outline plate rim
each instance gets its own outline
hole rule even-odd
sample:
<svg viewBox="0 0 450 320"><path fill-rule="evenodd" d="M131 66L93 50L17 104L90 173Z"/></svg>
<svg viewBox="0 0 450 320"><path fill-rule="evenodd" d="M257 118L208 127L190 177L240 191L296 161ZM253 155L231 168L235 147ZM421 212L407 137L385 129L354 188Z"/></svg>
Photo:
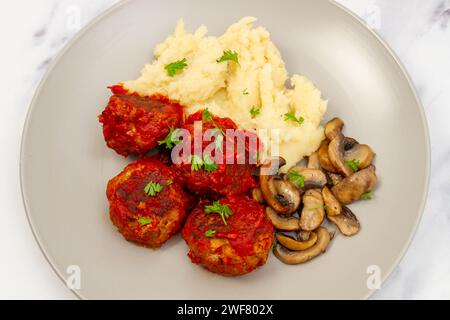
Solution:
<svg viewBox="0 0 450 320"><path fill-rule="evenodd" d="M418 108L424 132L426 154L425 155L425 182L421 201L416 220L409 236L405 244L397 258L387 272L383 273L381 287L387 281L403 259L406 253L410 247L415 236L419 225L422 220L429 193L431 169L431 144L429 126L422 102L418 95L416 87L408 71L392 48L375 29L371 28L362 18L348 8L334 0L325 0L351 17L361 26L387 51L406 80L416 102L415 106ZM133 0L120 0L99 14L95 17L73 36L73 37L56 55L40 81L34 92L33 97L29 105L23 126L20 147L19 176L22 202L28 223L34 238L41 252L48 263L61 281L66 285L66 279L50 258L47 251L42 242L35 227L32 222L30 213L31 211L27 203L24 187L25 183L24 172L25 145L28 135L28 130L32 115L36 107L36 103L45 84L55 68L68 51L93 27L105 17ZM89 300L83 294L67 286L66 286L79 300ZM366 300L370 298L378 289L370 289L368 293L360 299Z"/></svg>

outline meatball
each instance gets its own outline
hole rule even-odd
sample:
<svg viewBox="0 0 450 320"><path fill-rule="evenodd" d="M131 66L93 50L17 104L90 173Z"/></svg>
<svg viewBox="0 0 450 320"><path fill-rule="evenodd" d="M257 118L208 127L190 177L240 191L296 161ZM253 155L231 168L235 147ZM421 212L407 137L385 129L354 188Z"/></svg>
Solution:
<svg viewBox="0 0 450 320"><path fill-rule="evenodd" d="M164 139L170 131L170 127L178 127L183 123L184 115L182 106L161 95L143 96L134 93L130 94L122 86L110 87L113 93L106 108L99 117L99 121L103 124L103 134L109 148L126 157L130 154L143 155L152 149L158 146L158 142Z"/></svg>
<svg viewBox="0 0 450 320"><path fill-rule="evenodd" d="M224 222L220 214L212 212L207 213L208 209L211 202L204 201L190 214L182 231L182 235L190 249L188 255L192 262L201 266L212 272L226 276L237 276L246 274L265 264L274 240L274 228L265 215L264 207L254 200L242 195L235 195L223 199L213 204L214 207L227 206L233 214Z"/></svg>
<svg viewBox="0 0 450 320"><path fill-rule="evenodd" d="M109 182L107 188L107 196L110 206L110 218L113 223L127 240L152 248L159 247L180 230L184 221L189 200L172 169L166 166L155 158L143 158L129 165L116 177Z"/></svg>
<svg viewBox="0 0 450 320"><path fill-rule="evenodd" d="M193 169L192 160L184 158L182 163L176 164L180 175L189 190L194 193L200 195L205 195L215 198L236 194L242 194L257 186L257 182L253 174L256 168L256 160L257 150L249 151L249 137L252 137L256 143L256 149L259 148L259 140L256 134L242 130L238 130L236 125L230 118L221 118L211 115L212 120L205 120L203 114L204 111L200 111L188 117L183 127L194 138L194 123L197 121L202 121L202 126L203 136L207 130L215 130L216 132L210 140L206 139L203 140L202 149L203 152L217 142L218 133L222 136L222 143L210 153L212 161L219 152L223 160L219 162L214 170L197 169ZM245 149L243 154L238 154L238 138L245 142ZM192 138L188 147L194 155L194 142ZM242 164L238 164L238 158L246 156ZM232 144L233 153L228 153L227 148ZM232 129L233 136L227 129Z"/></svg>

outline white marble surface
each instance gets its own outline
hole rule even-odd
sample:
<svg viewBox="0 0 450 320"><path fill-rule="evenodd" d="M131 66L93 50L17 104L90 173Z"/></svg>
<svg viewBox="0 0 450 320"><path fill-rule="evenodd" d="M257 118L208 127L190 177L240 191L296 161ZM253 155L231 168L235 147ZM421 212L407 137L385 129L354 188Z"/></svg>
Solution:
<svg viewBox="0 0 450 320"><path fill-rule="evenodd" d="M40 79L55 55L76 33L79 29L102 11L114 4L118 0L41 0L37 1L21 0L10 1L2 0L0 4L0 32L2 43L0 54L1 75L0 79L1 97L0 135L2 175L0 179L0 255L0 298L49 299L74 299L46 262L33 238L22 206L18 175L20 141L23 124L30 100ZM432 173L429 200L417 234L406 256L382 288L374 295L373 299L450 299L450 143L450 17L450 0L338 0L365 19L395 50L412 76L422 100L429 123L432 143Z"/></svg>

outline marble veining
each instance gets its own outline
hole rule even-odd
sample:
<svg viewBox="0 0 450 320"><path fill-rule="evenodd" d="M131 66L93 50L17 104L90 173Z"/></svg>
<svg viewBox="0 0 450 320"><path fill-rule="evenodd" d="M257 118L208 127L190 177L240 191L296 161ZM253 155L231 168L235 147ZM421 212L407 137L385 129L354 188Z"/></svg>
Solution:
<svg viewBox="0 0 450 320"><path fill-rule="evenodd" d="M416 236L405 257L382 288L372 299L450 298L450 190L450 98L450 0L338 0L361 17L385 39L398 55L410 73L424 106L430 128L432 144L432 172L429 198L424 215ZM39 81L58 52L83 26L103 11L119 1L115 0L43 0L30 2L21 0L14 3L31 6L23 14L22 37L13 58L24 63L16 70L16 75L12 80L15 85L9 92L11 102L18 107L3 118L11 119L5 124L0 142L8 145L16 157L3 165L11 171L5 175L13 182L12 187L1 184L0 202L5 203L6 209L19 215L23 215L17 178L18 150L23 120L31 97ZM46 294L36 289L24 297L37 298L72 298L50 269L49 273L34 273L27 283L15 291L16 283L3 274L18 268L26 274L28 269L19 266L18 261L9 269L2 269L1 283L6 285L10 293L1 293L6 297L24 298L23 289L32 286L46 287ZM17 252L9 249L0 240L0 248L10 254L12 259L22 259L44 270L46 262L40 257L36 247L29 248L32 241L24 220L10 221L15 229L23 228L27 243L19 238L16 242L22 251ZM8 4L2 2L2 9L8 11ZM9 233L10 241L14 241L15 233ZM44 280L52 282L44 285Z"/></svg>

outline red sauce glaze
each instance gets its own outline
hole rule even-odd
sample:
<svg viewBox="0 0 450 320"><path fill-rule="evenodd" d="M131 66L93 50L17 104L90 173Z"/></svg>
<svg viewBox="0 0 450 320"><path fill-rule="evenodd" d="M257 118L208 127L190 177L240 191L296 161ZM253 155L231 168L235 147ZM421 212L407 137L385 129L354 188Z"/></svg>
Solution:
<svg viewBox="0 0 450 320"><path fill-rule="evenodd" d="M246 196L235 195L219 200L220 204L227 204L234 214L227 221L227 225L224 224L219 214L213 213L205 213L204 208L211 201L202 201L189 217L182 231L183 237L191 249L189 256L193 263L200 264L213 272L230 274L235 275L247 273L265 263L273 242L274 230L273 226L265 215L264 206ZM212 265L214 260L210 259L211 256L219 256L221 265ZM207 230L216 230L215 236L211 238L204 235ZM212 245L213 238L223 240L219 246ZM228 252L227 248L231 247L233 252ZM242 270L238 264L242 264ZM249 260L252 256L254 260Z"/></svg>
<svg viewBox="0 0 450 320"><path fill-rule="evenodd" d="M183 107L179 104L170 100L166 97L161 95L141 96L135 93L130 94L126 89L119 85L110 88L113 93L106 108L99 117L99 121L103 124L103 133L108 146L119 154L126 157L130 154L142 155L146 153L150 150L158 146L158 142L164 139L170 131L170 127L178 127L184 122L184 112Z"/></svg>
<svg viewBox="0 0 450 320"><path fill-rule="evenodd" d="M112 221L127 240L133 241L151 247L159 247L180 229L184 220L189 200L172 169L166 166L155 158L143 158L126 167L123 172L109 182L107 189L107 195L110 205L110 216ZM149 196L144 191L149 182L159 183L163 187L162 191L154 196ZM152 221L144 226L138 222L141 217Z"/></svg>
<svg viewBox="0 0 450 320"><path fill-rule="evenodd" d="M257 183L253 173L256 167L256 164L250 164L249 157L256 156L256 151L252 155L248 152L249 146L248 139L246 140L245 147L245 164L237 164L238 158L244 156L238 154L237 145L237 140L227 134L226 129L235 129L238 135L252 135L258 140L256 134L242 130L237 130L237 126L230 118L221 118L213 116L214 122L208 121L203 121L203 133L210 129L220 128L225 134L222 151L216 150L211 153L214 158L217 152L221 152L224 160L222 164L218 164L217 170L210 172L203 170L195 171L191 170L191 164L187 163L175 165L179 170L180 175L185 182L190 191L200 195L207 195L217 198L228 195L235 194L242 194L252 188L256 187ZM198 121L202 121L202 110L188 117L183 127L194 137L194 122ZM226 152L228 144L234 144L234 153L230 154ZM205 150L212 142L203 140L202 150ZM191 145L191 153L194 153L194 142L192 138ZM230 162L235 164L225 164Z"/></svg>

